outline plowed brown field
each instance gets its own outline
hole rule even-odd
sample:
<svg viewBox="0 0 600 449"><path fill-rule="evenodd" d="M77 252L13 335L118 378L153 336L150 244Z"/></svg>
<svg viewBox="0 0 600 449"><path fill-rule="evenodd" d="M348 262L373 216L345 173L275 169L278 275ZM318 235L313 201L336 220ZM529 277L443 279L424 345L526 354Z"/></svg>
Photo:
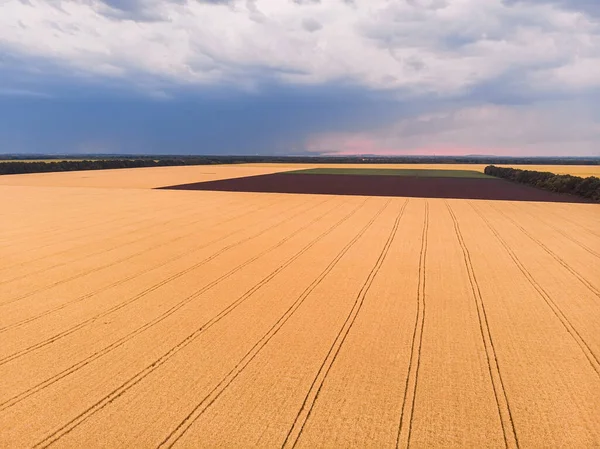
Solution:
<svg viewBox="0 0 600 449"><path fill-rule="evenodd" d="M247 165L119 170L95 174L91 184L84 172L0 177L0 447L266 447L416 447L572 447L600 447L600 206L592 204L162 190L149 189L173 184L273 173L289 167Z"/></svg>

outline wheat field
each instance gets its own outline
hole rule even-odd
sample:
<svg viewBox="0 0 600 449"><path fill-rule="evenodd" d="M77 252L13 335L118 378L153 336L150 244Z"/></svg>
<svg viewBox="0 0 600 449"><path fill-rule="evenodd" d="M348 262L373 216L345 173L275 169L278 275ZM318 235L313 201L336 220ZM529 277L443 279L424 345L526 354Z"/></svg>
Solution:
<svg viewBox="0 0 600 449"><path fill-rule="evenodd" d="M284 171L288 166L248 165L150 168L0 177L0 447L210 447L358 447L365 448L600 447L600 206L588 204L153 190L164 185Z"/></svg>
<svg viewBox="0 0 600 449"><path fill-rule="evenodd" d="M209 181L275 173L303 169L324 167L331 168L364 168L366 164L308 164L258 163L251 164L188 166L136 168L134 172L129 169L121 169L22 174L16 175L5 175L0 177L0 185L60 187L133 188L156 188L170 185ZM592 166L562 165L515 165L511 167L541 171L547 171L559 174L569 174L582 177L595 176L600 178L600 165ZM367 164L372 168L456 170L472 170L483 172L486 166L482 164Z"/></svg>

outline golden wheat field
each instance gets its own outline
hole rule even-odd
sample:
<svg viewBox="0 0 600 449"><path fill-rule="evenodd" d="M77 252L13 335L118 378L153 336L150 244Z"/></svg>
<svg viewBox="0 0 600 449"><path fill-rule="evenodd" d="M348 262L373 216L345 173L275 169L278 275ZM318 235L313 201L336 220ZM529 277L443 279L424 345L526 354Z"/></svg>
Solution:
<svg viewBox="0 0 600 449"><path fill-rule="evenodd" d="M0 184L0 448L36 447L235 448L349 447L366 448L600 447L600 205L584 204L162 190L153 187L284 171L289 166L264 165L176 167L2 176Z"/></svg>

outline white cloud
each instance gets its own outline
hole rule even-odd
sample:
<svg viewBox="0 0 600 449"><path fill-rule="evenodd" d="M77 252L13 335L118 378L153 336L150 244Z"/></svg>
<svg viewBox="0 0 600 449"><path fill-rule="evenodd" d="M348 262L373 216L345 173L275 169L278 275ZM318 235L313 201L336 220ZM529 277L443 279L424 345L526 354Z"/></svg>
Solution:
<svg viewBox="0 0 600 449"><path fill-rule="evenodd" d="M582 11L561 8L561 2L504 2L500 0L356 0L352 2L339 0L305 1L277 0L107 0L102 2L97 0L4 0L0 9L0 47L11 52L52 61L68 70L135 83L138 76L155 78L156 82L187 84L233 84L250 87L266 78L293 84L316 84L341 80L373 89L398 89L414 93L459 94L471 87L517 70L532 89L579 89L599 86L600 25Z"/></svg>

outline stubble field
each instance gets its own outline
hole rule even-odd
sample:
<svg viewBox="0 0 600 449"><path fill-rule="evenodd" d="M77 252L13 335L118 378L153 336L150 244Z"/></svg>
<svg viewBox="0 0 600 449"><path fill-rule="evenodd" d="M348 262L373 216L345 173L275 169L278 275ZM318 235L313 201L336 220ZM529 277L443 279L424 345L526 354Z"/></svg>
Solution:
<svg viewBox="0 0 600 449"><path fill-rule="evenodd" d="M163 190L150 189L180 183L274 173L290 167L248 165L139 169L0 177L1 218L0 223L0 447L512 447L592 447L600 445L600 205L453 199Z"/></svg>

